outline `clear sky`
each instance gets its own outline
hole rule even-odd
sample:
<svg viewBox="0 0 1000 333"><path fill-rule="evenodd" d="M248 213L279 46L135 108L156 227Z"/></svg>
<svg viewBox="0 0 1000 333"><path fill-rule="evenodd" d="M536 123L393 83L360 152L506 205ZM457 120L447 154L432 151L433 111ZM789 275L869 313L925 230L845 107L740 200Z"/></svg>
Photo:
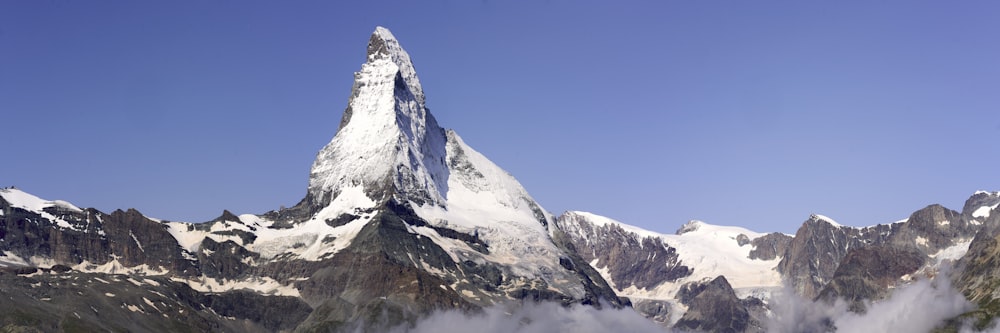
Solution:
<svg viewBox="0 0 1000 333"><path fill-rule="evenodd" d="M152 217L196 222L210 220L226 209L239 213L258 213L294 204L305 195L309 168L318 150L332 138L346 105L354 73L364 60L367 39L377 24L390 28L412 56L432 111L442 126L455 129L471 145L514 175L548 211L586 210L655 231L672 232L689 219L766 231L793 232L813 212L856 226L893 222L933 202L957 210L975 190L1000 190L1000 7L995 1L405 1L0 1L0 121L3 135L0 186L13 185L44 198L64 200L105 211L133 207Z"/></svg>

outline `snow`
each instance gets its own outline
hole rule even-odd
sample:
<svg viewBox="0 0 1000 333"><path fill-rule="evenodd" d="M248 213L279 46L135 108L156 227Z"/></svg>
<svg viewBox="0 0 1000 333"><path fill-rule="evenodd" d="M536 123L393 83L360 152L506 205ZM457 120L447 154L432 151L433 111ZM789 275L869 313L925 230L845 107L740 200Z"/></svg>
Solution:
<svg viewBox="0 0 1000 333"><path fill-rule="evenodd" d="M25 266L29 266L31 265L22 258L14 253L10 251L4 251L2 256L0 256L0 267Z"/></svg>
<svg viewBox="0 0 1000 333"><path fill-rule="evenodd" d="M354 93L349 103L351 112L345 124L319 153L311 169L309 192L322 205L332 201L313 218L289 230L264 230L249 248L269 258L280 253L292 253L307 258L319 258L347 246L367 220L360 219L337 228L330 228L322 221L346 213L357 214L355 208L373 207L390 198L369 198L366 193L376 193L390 185L398 191L396 199L407 200L417 215L432 225L479 236L490 248L490 254L480 254L463 242L440 236L433 228L408 226L409 232L427 236L451 254L454 260L488 261L508 266L515 275L543 279L551 285L579 279L569 271L547 272L549 267L558 267L558 248L552 243L545 225L535 216L538 211L546 224L552 220L513 177L467 145L456 133L442 129L426 108L423 91L409 56L388 29L377 27L373 36L384 41L385 53L371 54L355 76ZM336 236L334 243L313 249L309 244L318 244L328 236ZM404 85L396 84L396 77L402 77Z"/></svg>
<svg viewBox="0 0 1000 333"><path fill-rule="evenodd" d="M130 277L125 279L127 280L126 281L131 283L136 286L141 287L143 286L143 283Z"/></svg>
<svg viewBox="0 0 1000 333"><path fill-rule="evenodd" d="M982 206L976 209L972 214L973 217L986 218L988 218L993 210L1000 206L1000 203L989 206Z"/></svg>
<svg viewBox="0 0 1000 333"><path fill-rule="evenodd" d="M131 267L127 267L121 264L116 257L109 262L102 264L96 264L88 261L84 261L72 267L74 270L91 273L120 274L143 275L165 275L169 273L169 270L163 267L153 268L146 264Z"/></svg>
<svg viewBox="0 0 1000 333"><path fill-rule="evenodd" d="M695 220L689 222L681 229L686 231L679 235L663 234L635 227L609 218L586 212L573 211L565 214L581 217L585 221L599 227L615 225L639 238L656 237L666 245L675 248L681 263L693 269L692 275L673 282L666 282L649 289L640 289L633 286L614 286L623 296L665 300L672 299L682 284L714 278L723 274L738 293L765 293L781 286L781 277L775 268L781 258L770 260L754 260L748 258L753 246L739 246L736 237L742 233L752 240L765 235L742 227L726 226L718 226ZM597 267L599 271L605 279L611 281L606 267ZM566 232L574 232L569 225Z"/></svg>
<svg viewBox="0 0 1000 333"><path fill-rule="evenodd" d="M144 249L141 243L142 242L139 242L135 235L130 231L129 233L131 237L142 253L143 251L144 253Z"/></svg>
<svg viewBox="0 0 1000 333"><path fill-rule="evenodd" d="M284 296L291 296L300 297L299 291L292 285L282 285L277 281L269 277L254 277L240 280L216 279L203 276L197 279L185 279L174 277L171 278L172 281L184 283L197 291L209 293L222 292L236 290L248 290L267 295Z"/></svg>
<svg viewBox="0 0 1000 333"><path fill-rule="evenodd" d="M167 230L178 242L181 247L190 252L197 252L203 239L208 235L208 232L195 229L188 230L191 224L182 222L167 222L166 224L168 228Z"/></svg>
<svg viewBox="0 0 1000 333"><path fill-rule="evenodd" d="M311 219L288 229L258 228L255 242L246 247L250 250L259 253L263 259L270 259L285 253L289 253L306 260L319 260L347 247L360 230L368 223L376 212L362 214L359 218L339 227L331 227L325 221L339 216L346 213L358 213L375 206L375 202L365 195L361 186L346 188L326 207L319 212ZM323 240L334 236L333 243L324 243Z"/></svg>
<svg viewBox="0 0 1000 333"><path fill-rule="evenodd" d="M16 188L6 188L4 189L0 189L0 196L13 207L21 208L29 211L40 212L45 208L56 206L78 212L82 212L81 209L67 202L59 200L53 201L45 200Z"/></svg>
<svg viewBox="0 0 1000 333"><path fill-rule="evenodd" d="M447 147L450 170L443 205L410 203L417 215L436 227L443 227L467 234L477 234L489 247L491 253L483 255L473 250L463 242L440 237L430 228L411 228L411 232L427 236L454 256L463 255L458 260L483 260L503 265L510 268L513 274L524 277L540 279L568 294L582 296L585 291L569 282L578 280L570 272L562 270L551 271L550 267L558 267L558 254L562 252L552 242L547 228L536 218L535 211L539 212L546 223L551 224L552 219L515 178L469 146L454 131L447 131Z"/></svg>
<svg viewBox="0 0 1000 333"><path fill-rule="evenodd" d="M928 245L928 239L924 237L920 236L918 236L917 238L916 236L915 242L916 244L926 246Z"/></svg>
<svg viewBox="0 0 1000 333"><path fill-rule="evenodd" d="M327 193L337 197L346 187L382 186L390 178L399 190L406 194L424 197L433 202L442 202L442 188L448 176L444 160L444 132L424 106L423 93L409 57L388 30L380 27L374 33L384 40L389 56L371 57L355 75L354 93L349 103L351 111L349 121L319 153L311 169L309 191L317 200L328 200ZM408 91L397 93L395 80L399 73L406 83ZM399 173L394 177L389 177L394 173Z"/></svg>
<svg viewBox="0 0 1000 333"><path fill-rule="evenodd" d="M33 195L15 188L5 188L0 190L0 196L13 207L19 208L39 214L44 218L54 223L61 228L70 229L75 229L70 223L49 213L44 211L45 208L53 207L57 207L77 212L82 212L81 209L67 202L59 200L51 201L42 199Z"/></svg>
<svg viewBox="0 0 1000 333"><path fill-rule="evenodd" d="M817 214L813 214L811 215L817 219L817 220L824 221L829 223L835 227L842 227L844 226L840 224L831 218L823 215Z"/></svg>
<svg viewBox="0 0 1000 333"><path fill-rule="evenodd" d="M199 251L202 241L207 237L219 242L231 240L251 251L259 253L263 259L272 259L280 255L292 255L305 260L320 260L347 247L359 231L378 212L362 213L377 204L365 195L362 186L344 187L341 193L327 206L310 219L291 228L279 229L271 228L274 222L252 214L238 215L239 221L227 221L215 222L207 231L194 228L189 223L177 222L166 222L169 232L178 242L181 247L192 253ZM359 219L335 228L326 224L325 220L334 218L346 213L360 215ZM242 238L234 235L221 235L217 232L237 230L254 233L256 237L252 243L244 244ZM196 259L185 251L185 256L192 260ZM332 238L334 242L322 242Z"/></svg>
<svg viewBox="0 0 1000 333"><path fill-rule="evenodd" d="M115 297L116 295L112 293L108 292L104 294L107 297Z"/></svg>
<svg viewBox="0 0 1000 333"><path fill-rule="evenodd" d="M155 305L152 301L145 297L143 297L143 301L148 305L152 307L158 311L161 311Z"/></svg>
<svg viewBox="0 0 1000 333"><path fill-rule="evenodd" d="M930 256L936 260L938 267L944 260L957 260L964 256L968 251L972 241L971 239L957 241L954 245L949 247L942 249L936 253L931 255Z"/></svg>

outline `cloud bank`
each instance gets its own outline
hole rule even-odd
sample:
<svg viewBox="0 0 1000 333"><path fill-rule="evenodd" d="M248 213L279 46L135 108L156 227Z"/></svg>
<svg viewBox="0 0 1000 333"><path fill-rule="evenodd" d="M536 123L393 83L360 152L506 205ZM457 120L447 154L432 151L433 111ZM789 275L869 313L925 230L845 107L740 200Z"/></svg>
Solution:
<svg viewBox="0 0 1000 333"><path fill-rule="evenodd" d="M486 308L482 313L470 315L457 310L439 312L417 322L414 328L398 329L397 332L418 333L459 332L506 333L534 333L565 332L582 333L615 332L660 333L668 331L630 308L620 309L596 309L590 306L576 305L565 307L557 303L529 303L519 306L509 306L497 305Z"/></svg>
<svg viewBox="0 0 1000 333"><path fill-rule="evenodd" d="M782 333L801 332L828 332L832 331L865 333L870 332L928 332L949 319L975 308L959 291L952 287L946 274L939 274L935 280L922 279L897 289L886 299L866 304L868 311L863 314L849 312L846 302L839 300L832 304L811 301L803 299L787 288L773 297L770 301L773 313L767 324L768 332Z"/></svg>
<svg viewBox="0 0 1000 333"><path fill-rule="evenodd" d="M831 304L803 299L788 288L774 294L770 300L771 316L763 324L767 332L780 333L824 332L849 332L856 333L879 332L928 332L947 320L974 309L973 305L957 290L951 286L946 274L939 274L935 280L923 279L898 288L886 299L866 304L868 311L863 314L850 312L845 301L838 301ZM498 305L486 308L479 314L467 314L457 310L438 312L416 322L415 326L395 329L395 333L456 332L512 333L561 332L585 333L596 332L672 332L639 314L631 308L599 310L589 306L576 305L565 307L557 303L526 303L522 305ZM961 328L961 332L973 332L968 326ZM986 332L1000 333L1000 329L992 328Z"/></svg>

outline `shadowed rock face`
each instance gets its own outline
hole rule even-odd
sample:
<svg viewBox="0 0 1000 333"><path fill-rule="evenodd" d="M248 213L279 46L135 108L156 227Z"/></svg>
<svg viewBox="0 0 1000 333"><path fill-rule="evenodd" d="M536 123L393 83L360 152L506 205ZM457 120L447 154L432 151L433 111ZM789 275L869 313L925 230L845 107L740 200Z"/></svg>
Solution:
<svg viewBox="0 0 1000 333"><path fill-rule="evenodd" d="M297 297L259 295L251 292L238 291L210 294L196 292L184 284L174 282L165 277L139 277L70 271L41 269L32 275L18 274L13 269L0 269L0 299L0 328L9 332L61 331L206 332L271 332L292 330L311 312L311 308Z"/></svg>
<svg viewBox="0 0 1000 333"><path fill-rule="evenodd" d="M413 321L436 310L452 309L475 310L490 302L474 304L465 299L453 286L468 290L474 290L486 297L492 295L496 300L509 299L591 304L598 306L602 303L616 307L626 306L628 302L619 299L599 274L573 254L563 260L563 265L572 267L583 281L587 294L582 300L560 293L543 285L525 284L507 267L469 262L454 262L450 254L428 238L408 232L408 226L427 226L406 204L390 203L380 209L381 213L362 229L350 246L322 264L304 281L298 284L304 299L316 306L316 311L302 323L301 331L349 330L380 331L392 326ZM472 242L467 234L454 239ZM429 270L443 273L430 274Z"/></svg>
<svg viewBox="0 0 1000 333"><path fill-rule="evenodd" d="M860 229L836 226L814 215L800 227L795 236L789 244L777 268L790 283L797 293L807 298L815 298L821 289L833 276L840 261L847 253L849 249L867 245L880 239L888 237L890 226L879 227L875 232L863 233Z"/></svg>
<svg viewBox="0 0 1000 333"><path fill-rule="evenodd" d="M818 298L831 303L838 298L845 299L849 304L851 310L857 312L865 311L864 301L881 299L887 296L889 287L898 283L902 276L916 272L925 262L926 256L915 250L888 246L868 246L853 249L848 253L839 265L831 281L821 291Z"/></svg>
<svg viewBox="0 0 1000 333"><path fill-rule="evenodd" d="M988 217L976 219L983 224L983 227L976 235L970 244L968 251L955 265L956 269L952 272L952 279L954 286L979 308L968 317L974 321L976 329L984 329L993 322L994 318L1000 317L1000 262L1000 214L995 210ZM970 206L968 201L962 215L971 217L971 210L984 205L991 206L996 202L988 202L984 203L981 201ZM978 194L969 200L983 200Z"/></svg>
<svg viewBox="0 0 1000 333"><path fill-rule="evenodd" d="M665 281L673 281L691 275L691 269L681 263L675 249L665 244L659 239L647 237L640 237L615 225L596 225L579 216L570 213L560 216L556 222L558 228L562 230L572 229L580 232L566 233L568 239L585 262L597 261L594 266L607 269L614 284L619 288L634 286L641 289L651 288Z"/></svg>
<svg viewBox="0 0 1000 333"><path fill-rule="evenodd" d="M93 209L76 211L55 207L44 208L46 213L59 217L70 224L72 228L59 227L56 223L34 212L12 206L0 197L0 208L4 213L0 218L0 249L25 258L35 256L49 258L64 265L77 265L85 262L95 265L103 265L115 260L122 266L129 267L148 265L150 269L168 270L184 276L198 275L199 271L195 264L185 258L184 252L163 224L150 220L134 209L126 211L117 210L109 215Z"/></svg>
<svg viewBox="0 0 1000 333"><path fill-rule="evenodd" d="M911 248L926 254L932 254L946 247L953 245L956 239L973 237L979 226L969 224L967 220L963 219L960 213L935 204L926 207L911 214L907 220L894 230L888 241L891 246Z"/></svg>
<svg viewBox="0 0 1000 333"><path fill-rule="evenodd" d="M749 259L772 260L785 253L793 238L794 237L779 233L772 233L756 238L751 241L748 239L749 244L753 247L749 254Z"/></svg>
<svg viewBox="0 0 1000 333"><path fill-rule="evenodd" d="M675 324L675 328L683 330L705 332L741 332L756 331L760 329L759 324L752 322L748 311L743 303L737 296L725 277L720 276L710 281L702 283L690 283L683 286L678 292L677 297L680 302L688 306L688 310L679 321Z"/></svg>
<svg viewBox="0 0 1000 333"><path fill-rule="evenodd" d="M970 223L967 217L972 214L961 214L938 205L931 205L912 213L906 221L890 224L883 224L862 228L836 226L815 215L802 225L787 247L777 268L790 283L797 293L807 298L815 298L826 285L830 283L844 258L854 249L871 246L889 247L909 253L917 253L923 260L943 249L970 238L981 228L982 223Z"/></svg>

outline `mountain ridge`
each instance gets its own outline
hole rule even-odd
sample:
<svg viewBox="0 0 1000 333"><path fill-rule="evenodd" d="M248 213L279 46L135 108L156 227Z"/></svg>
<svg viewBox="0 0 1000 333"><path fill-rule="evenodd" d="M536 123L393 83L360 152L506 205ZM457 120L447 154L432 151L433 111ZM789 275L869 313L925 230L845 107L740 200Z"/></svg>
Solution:
<svg viewBox="0 0 1000 333"><path fill-rule="evenodd" d="M846 298L852 302L851 311L864 311L864 303L882 299L919 276L932 276L954 261L960 263L955 285L987 311L994 311L998 282L982 276L1000 269L993 258L1000 221L1000 192L975 192L959 212L937 205L925 206L902 221L859 228L841 225L831 218L813 213L793 235L758 231L691 220L672 234L653 232L595 214L570 210L556 217L544 209L515 178L464 142L456 131L442 128L425 105L426 98L409 55L388 29L377 27L369 39L365 61L358 72L345 110L332 139L316 154L305 195L296 206L255 214L235 214L227 210L206 223L173 222L148 217L133 208L106 213L59 200L45 200L15 188L0 189L0 280L15 288L0 290L0 295L16 302L1 307L0 324L21 327L34 324L55 329L126 330L203 330L207 327L225 331L379 331L411 325L436 312L455 309L472 314L494 305L540 302L635 310L663 326L690 330L756 332L765 330L775 298L787 285L795 294L817 303ZM104 293L100 309L88 307L71 293L96 297L77 288L79 283ZM69 291L64 306L52 305L49 289ZM275 307L290 309L288 320L274 320ZM988 321L998 313L987 312L979 318ZM137 319L149 324L138 327L128 323Z"/></svg>

